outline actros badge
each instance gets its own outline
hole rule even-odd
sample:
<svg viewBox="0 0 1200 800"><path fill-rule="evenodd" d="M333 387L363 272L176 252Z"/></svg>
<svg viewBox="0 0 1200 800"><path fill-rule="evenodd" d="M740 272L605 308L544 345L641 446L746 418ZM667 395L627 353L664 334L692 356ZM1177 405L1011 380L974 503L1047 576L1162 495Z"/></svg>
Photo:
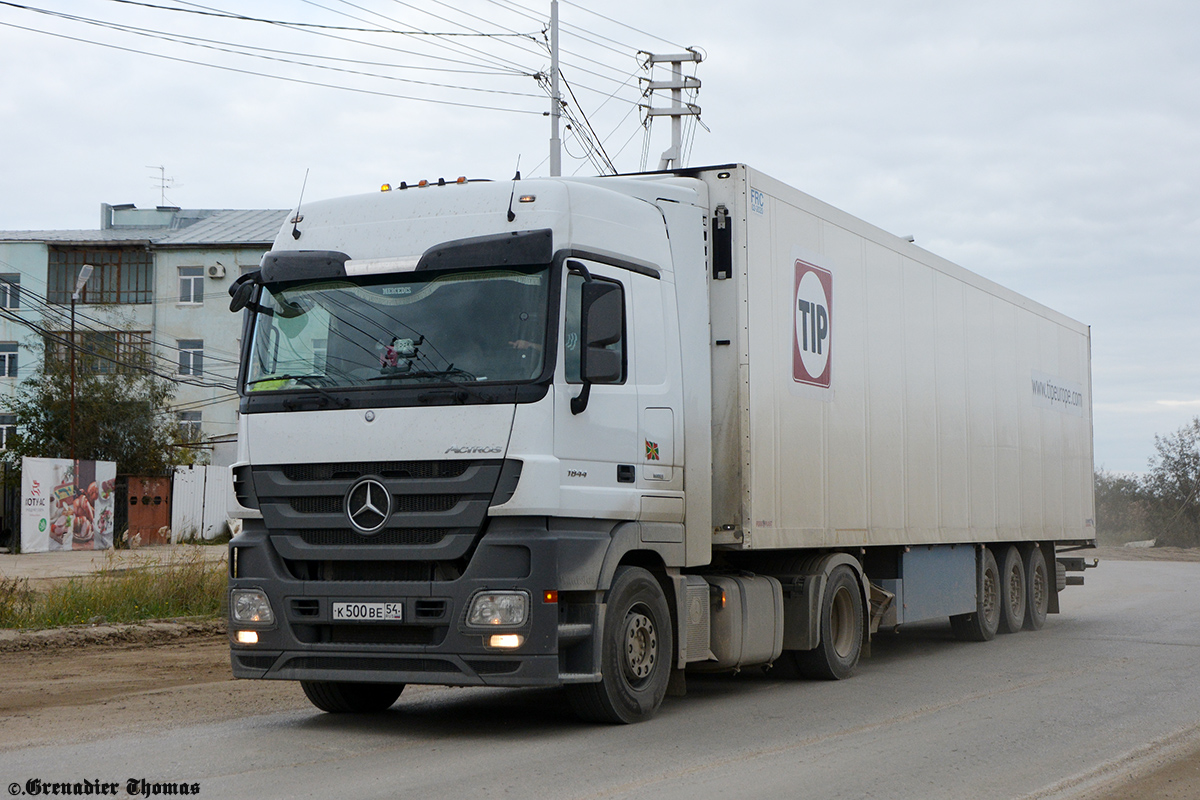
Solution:
<svg viewBox="0 0 1200 800"><path fill-rule="evenodd" d="M825 388L831 387L831 347L833 326L832 313L832 272L797 259L795 265L793 368L793 381Z"/></svg>

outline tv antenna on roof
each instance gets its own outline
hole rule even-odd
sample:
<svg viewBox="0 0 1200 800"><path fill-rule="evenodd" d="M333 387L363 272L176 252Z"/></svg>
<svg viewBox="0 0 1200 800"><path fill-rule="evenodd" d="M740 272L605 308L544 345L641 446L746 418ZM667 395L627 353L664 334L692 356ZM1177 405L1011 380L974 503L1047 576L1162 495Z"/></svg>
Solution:
<svg viewBox="0 0 1200 800"><path fill-rule="evenodd" d="M166 178L165 173L165 166L161 165L147 165L146 168L159 171L159 175L156 177L152 175L151 178L157 185L160 190L160 206L165 206L169 205L165 192L166 188L176 188L177 186L174 178ZM175 205L171 202L170 205Z"/></svg>

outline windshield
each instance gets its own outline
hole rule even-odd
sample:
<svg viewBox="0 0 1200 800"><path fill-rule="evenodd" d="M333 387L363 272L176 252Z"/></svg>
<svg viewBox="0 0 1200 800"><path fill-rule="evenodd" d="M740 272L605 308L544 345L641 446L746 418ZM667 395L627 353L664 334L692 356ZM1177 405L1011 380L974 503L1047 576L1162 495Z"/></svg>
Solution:
<svg viewBox="0 0 1200 800"><path fill-rule="evenodd" d="M404 384L510 382L531 380L542 374L549 292L549 271L479 270L440 274L402 273L355 280L342 279L264 288L254 331L246 388L252 392L319 387L375 387Z"/></svg>

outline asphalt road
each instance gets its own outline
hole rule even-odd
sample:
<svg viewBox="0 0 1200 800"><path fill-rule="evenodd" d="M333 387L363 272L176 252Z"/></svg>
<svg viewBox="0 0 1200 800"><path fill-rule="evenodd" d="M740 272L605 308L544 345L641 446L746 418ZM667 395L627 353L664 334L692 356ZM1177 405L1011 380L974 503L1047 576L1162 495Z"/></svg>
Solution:
<svg viewBox="0 0 1200 800"><path fill-rule="evenodd" d="M753 798L1067 798L1147 757L1196 742L1200 724L1200 562L1107 562L1063 594L1063 613L1050 618L1044 630L999 637L991 643L971 644L953 641L947 624L926 625L876 638L873 655L851 680L833 683L783 680L755 670L731 677L689 678L687 698L669 699L656 719L636 726L596 726L575 722L560 691L409 688L389 713L370 717L339 717L308 710L246 716L224 724L188 725L177 720L160 732L14 750L0 754L0 782L102 780L123 782L131 777L199 784L201 797L440 798Z"/></svg>

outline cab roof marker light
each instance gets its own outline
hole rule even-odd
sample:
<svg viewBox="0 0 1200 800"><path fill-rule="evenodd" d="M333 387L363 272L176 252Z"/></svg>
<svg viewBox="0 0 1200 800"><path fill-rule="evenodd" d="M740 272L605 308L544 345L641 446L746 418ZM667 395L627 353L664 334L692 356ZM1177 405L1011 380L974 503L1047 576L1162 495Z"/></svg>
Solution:
<svg viewBox="0 0 1200 800"><path fill-rule="evenodd" d="M390 192L392 188L389 183L383 183L380 190L382 192Z"/></svg>
<svg viewBox="0 0 1200 800"><path fill-rule="evenodd" d="M459 176L456 181L457 184L464 184L467 182L467 178L464 176Z"/></svg>
<svg viewBox="0 0 1200 800"><path fill-rule="evenodd" d="M428 186L430 181L426 180L420 180L418 184L419 189L420 188L424 188Z"/></svg>
<svg viewBox="0 0 1200 800"><path fill-rule="evenodd" d="M520 196L518 203L532 203L536 201L536 195L528 194Z"/></svg>
<svg viewBox="0 0 1200 800"><path fill-rule="evenodd" d="M415 271L420 260L420 255L370 259L347 260L344 265L347 276L360 276Z"/></svg>

